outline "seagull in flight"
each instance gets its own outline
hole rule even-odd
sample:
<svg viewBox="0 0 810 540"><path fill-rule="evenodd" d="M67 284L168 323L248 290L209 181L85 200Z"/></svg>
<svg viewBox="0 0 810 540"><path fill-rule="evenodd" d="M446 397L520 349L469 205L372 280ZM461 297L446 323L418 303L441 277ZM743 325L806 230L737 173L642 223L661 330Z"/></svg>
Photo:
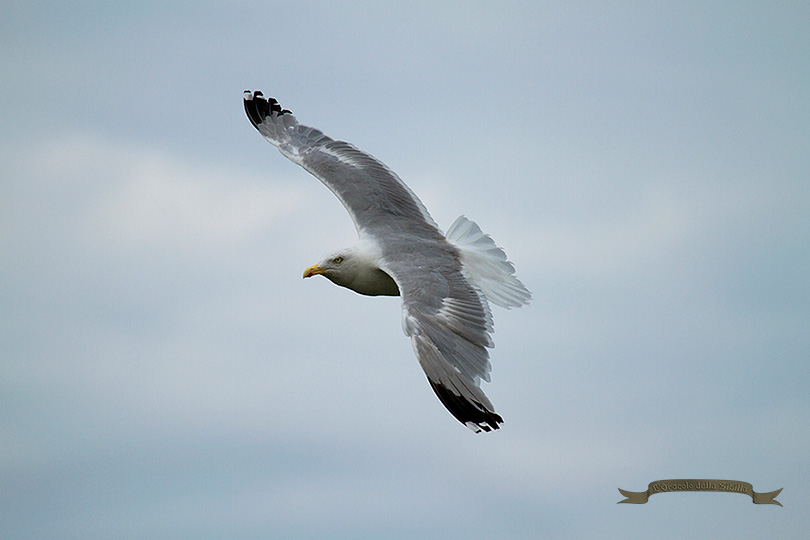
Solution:
<svg viewBox="0 0 810 540"><path fill-rule="evenodd" d="M507 309L527 304L532 294L515 276L515 269L502 249L472 221L461 215L444 235L417 196L395 173L379 160L346 142L330 138L317 129L299 124L291 112L258 91L245 91L243 97L246 114L253 126L286 157L316 177L333 192L345 207L354 223L359 238L353 246L335 251L305 270L304 278L321 275L338 285L368 296L400 296L402 304L402 327L433 390L441 402L456 419L475 432L496 430L503 421L481 388L481 380L490 382L489 348L493 347L493 323L489 302Z"/></svg>

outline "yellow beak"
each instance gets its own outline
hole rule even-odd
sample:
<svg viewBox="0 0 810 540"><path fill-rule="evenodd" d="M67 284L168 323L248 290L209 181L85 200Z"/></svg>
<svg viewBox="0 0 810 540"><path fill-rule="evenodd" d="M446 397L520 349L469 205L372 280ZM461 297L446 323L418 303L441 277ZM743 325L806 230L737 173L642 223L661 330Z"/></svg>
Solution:
<svg viewBox="0 0 810 540"><path fill-rule="evenodd" d="M308 278L319 274L323 274L325 269L320 267L316 264L309 267L304 270L303 278Z"/></svg>

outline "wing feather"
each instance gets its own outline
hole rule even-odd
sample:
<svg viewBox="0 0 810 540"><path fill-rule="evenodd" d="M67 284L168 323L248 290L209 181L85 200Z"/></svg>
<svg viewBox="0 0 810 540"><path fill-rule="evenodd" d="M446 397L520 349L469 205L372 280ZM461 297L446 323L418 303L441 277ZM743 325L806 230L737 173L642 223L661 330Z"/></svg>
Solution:
<svg viewBox="0 0 810 540"><path fill-rule="evenodd" d="M488 349L493 346L491 335L493 328L489 305L481 292L470 284L462 272L456 248L448 243L427 247L418 257L397 248L397 240L391 240L383 256L384 269L396 281L402 296L403 318L403 331L410 337L413 349L435 393L451 414L474 431L497 429L503 421L481 388L481 380L489 381L491 368Z"/></svg>
<svg viewBox="0 0 810 540"><path fill-rule="evenodd" d="M379 160L346 142L332 139L317 129L299 124L291 112L282 108L274 98L265 98L261 92L245 91L243 98L245 110L252 124L269 142L278 147L282 154L314 175L332 191L344 205L351 216L359 232L373 228L373 224L395 217L421 228L439 229L420 200L397 175Z"/></svg>

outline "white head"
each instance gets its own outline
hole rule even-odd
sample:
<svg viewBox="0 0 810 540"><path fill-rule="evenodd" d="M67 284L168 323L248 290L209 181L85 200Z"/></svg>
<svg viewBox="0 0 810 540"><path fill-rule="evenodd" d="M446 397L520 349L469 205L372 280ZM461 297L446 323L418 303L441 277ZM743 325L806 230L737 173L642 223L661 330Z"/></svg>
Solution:
<svg viewBox="0 0 810 540"><path fill-rule="evenodd" d="M348 288L363 295L399 295L398 288L390 276L380 269L377 260L354 246L333 253L327 256L320 262L305 269L303 277L307 278L316 275L322 275L337 285Z"/></svg>
<svg viewBox="0 0 810 540"><path fill-rule="evenodd" d="M317 275L322 275L337 284L346 287L357 275L359 271L356 256L355 258L353 248L342 249L327 256L318 263L305 269L303 276L305 278L311 277Z"/></svg>

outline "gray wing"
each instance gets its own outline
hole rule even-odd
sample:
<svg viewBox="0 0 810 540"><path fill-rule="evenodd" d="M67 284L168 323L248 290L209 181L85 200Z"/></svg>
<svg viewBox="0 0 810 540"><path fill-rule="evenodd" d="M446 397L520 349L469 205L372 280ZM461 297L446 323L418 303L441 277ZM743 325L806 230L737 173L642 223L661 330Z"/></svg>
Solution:
<svg viewBox="0 0 810 540"><path fill-rule="evenodd" d="M490 364L488 351L493 345L490 335L494 329L488 304L482 293L472 286L463 275L456 248L445 241L420 243L419 250L397 247L400 240L393 239L387 243L383 258L383 268L396 282L402 295L403 317L403 331L409 336L416 355L436 395L454 417L474 431L498 429L503 420L494 410L493 405L480 387L480 380L489 381Z"/></svg>
<svg viewBox="0 0 810 540"><path fill-rule="evenodd" d="M335 140L325 135L319 130L299 124L290 111L282 108L274 98L265 98L260 91L245 91L243 98L246 113L254 127L289 159L301 166L330 188L347 209L358 231L374 234L375 227L381 227L393 219L417 231L427 229L431 233L438 228L421 202L396 174L377 159L346 142Z"/></svg>

